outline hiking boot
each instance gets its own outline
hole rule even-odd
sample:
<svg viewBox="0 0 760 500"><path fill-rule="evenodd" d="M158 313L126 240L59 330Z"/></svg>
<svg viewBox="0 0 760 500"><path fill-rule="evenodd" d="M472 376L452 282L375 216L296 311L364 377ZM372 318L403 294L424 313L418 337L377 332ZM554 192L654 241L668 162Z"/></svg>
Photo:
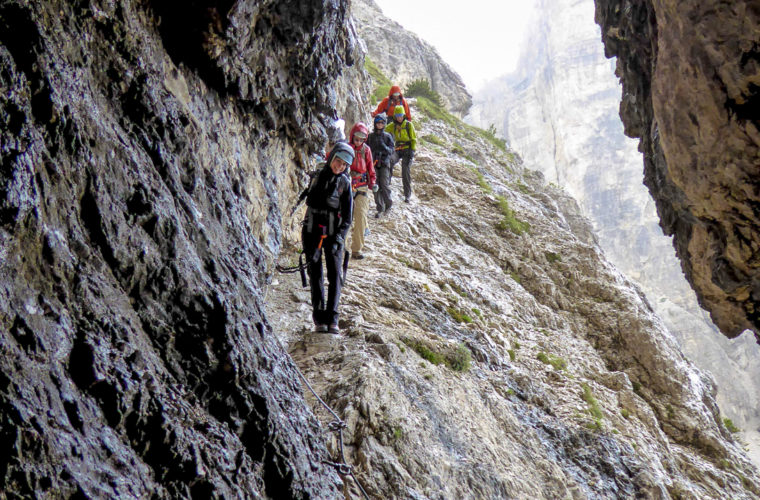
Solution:
<svg viewBox="0 0 760 500"><path fill-rule="evenodd" d="M376 219L381 217L383 213L383 211L379 210L378 212L377 210L375 217Z"/></svg>
<svg viewBox="0 0 760 500"><path fill-rule="evenodd" d="M337 323L332 323L327 330L328 333L333 334L339 334L340 332L339 328Z"/></svg>
<svg viewBox="0 0 760 500"><path fill-rule="evenodd" d="M324 324L319 324L315 325L315 332L320 333L324 333L328 332L328 326Z"/></svg>
<svg viewBox="0 0 760 500"><path fill-rule="evenodd" d="M410 196L406 196L404 200L406 202L404 203L409 203L410 201L411 196L410 198Z"/></svg>
<svg viewBox="0 0 760 500"><path fill-rule="evenodd" d="M351 258L355 260L360 260L365 258L365 255L360 253L352 253L352 257Z"/></svg>

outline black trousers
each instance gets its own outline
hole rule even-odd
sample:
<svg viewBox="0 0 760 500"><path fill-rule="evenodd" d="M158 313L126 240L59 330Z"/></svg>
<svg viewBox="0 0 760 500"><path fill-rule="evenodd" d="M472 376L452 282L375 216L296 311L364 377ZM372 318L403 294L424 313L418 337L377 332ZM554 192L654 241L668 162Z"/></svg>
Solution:
<svg viewBox="0 0 760 500"><path fill-rule="evenodd" d="M308 271L310 283L314 323L328 325L338 323L338 306L342 288L341 267L344 255L343 245L335 255L332 251L336 236L328 236L323 240L321 248L318 248L321 237L321 233L308 233L304 227L302 234L302 239L304 254L308 262ZM322 256L326 263L328 286L326 301L324 288Z"/></svg>
<svg viewBox="0 0 760 500"><path fill-rule="evenodd" d="M382 165L379 162L376 166L376 181L378 186L378 190L374 195L377 211L381 212L389 210L393 204L390 186L391 176L391 168L388 164Z"/></svg>
<svg viewBox="0 0 760 500"><path fill-rule="evenodd" d="M392 167L401 160L403 189L404 197L409 198L412 192L411 183L411 167L414 156L414 151L410 148L399 150L394 152L391 159L391 167Z"/></svg>

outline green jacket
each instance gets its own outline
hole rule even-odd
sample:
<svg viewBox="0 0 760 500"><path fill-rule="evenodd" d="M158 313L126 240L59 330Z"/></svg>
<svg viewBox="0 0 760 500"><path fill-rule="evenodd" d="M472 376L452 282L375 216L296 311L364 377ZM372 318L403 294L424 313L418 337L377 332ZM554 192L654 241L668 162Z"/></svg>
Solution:
<svg viewBox="0 0 760 500"><path fill-rule="evenodd" d="M400 125L395 120L391 120L390 123L386 126L385 131L391 134L394 138L397 150L410 148L414 151L416 151L417 142L415 129L413 123L405 119Z"/></svg>

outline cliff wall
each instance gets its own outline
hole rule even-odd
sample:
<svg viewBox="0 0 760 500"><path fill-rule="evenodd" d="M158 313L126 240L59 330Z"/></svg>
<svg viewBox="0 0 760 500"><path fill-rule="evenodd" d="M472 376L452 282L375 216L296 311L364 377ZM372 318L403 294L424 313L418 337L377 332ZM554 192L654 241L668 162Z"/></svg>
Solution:
<svg viewBox="0 0 760 500"><path fill-rule="evenodd" d="M359 56L345 1L250 2L0 1L0 6L0 427L0 489L12 497L131 498L241 498L246 497L337 498L340 477L322 462L327 457L319 425L304 403L292 361L273 336L266 320L262 290L283 238L282 219L294 200L309 153L325 144L325 127L338 104L337 79ZM356 86L341 101L362 102Z"/></svg>
<svg viewBox="0 0 760 500"><path fill-rule="evenodd" d="M757 116L760 75L758 48L760 41L760 10L755 2L745 1L727 3L661 0L638 2L596 0L596 19L601 27L606 56L617 56L617 73L624 87L620 111L627 135L640 139L639 148L644 155L646 184L655 201L663 230L674 237L674 244L686 276L715 323L726 336L735 337L748 328L760 332L760 282L758 278L760 239L758 228L758 186L760 135Z"/></svg>

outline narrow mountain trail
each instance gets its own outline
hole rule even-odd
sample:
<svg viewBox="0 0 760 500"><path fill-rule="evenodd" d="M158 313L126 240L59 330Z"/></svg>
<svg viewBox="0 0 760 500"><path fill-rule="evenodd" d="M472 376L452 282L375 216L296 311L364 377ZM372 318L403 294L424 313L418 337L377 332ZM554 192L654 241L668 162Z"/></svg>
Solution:
<svg viewBox="0 0 760 500"><path fill-rule="evenodd" d="M392 181L394 208L378 220L371 207L365 260L351 260L341 301L340 335L313 334L308 288L302 288L299 274L275 275L265 297L270 325L312 387L348 424L344 432L346 457L372 498L583 498L656 497L668 491L690 493L702 498L718 498L729 490L733 498L748 498L747 484L757 492L756 474L736 446L725 447L715 436L722 432L713 409L701 401L712 401L710 382L685 360L637 288L607 263L596 245L589 225L566 194L543 184L514 160L514 154L497 148L465 126L427 118L415 109L420 140L412 171L414 196L408 205L401 197L400 164ZM690 474L715 478L698 484L671 478L673 468L690 470ZM304 386L305 396L325 427L333 420ZM297 261L298 242L291 242L279 259L283 265ZM720 470L720 460L729 460L741 474ZM333 436L330 447L335 457L339 443ZM358 490L349 485L349 497L360 498ZM701 456L688 446L707 450ZM293 217L296 226L304 211Z"/></svg>

